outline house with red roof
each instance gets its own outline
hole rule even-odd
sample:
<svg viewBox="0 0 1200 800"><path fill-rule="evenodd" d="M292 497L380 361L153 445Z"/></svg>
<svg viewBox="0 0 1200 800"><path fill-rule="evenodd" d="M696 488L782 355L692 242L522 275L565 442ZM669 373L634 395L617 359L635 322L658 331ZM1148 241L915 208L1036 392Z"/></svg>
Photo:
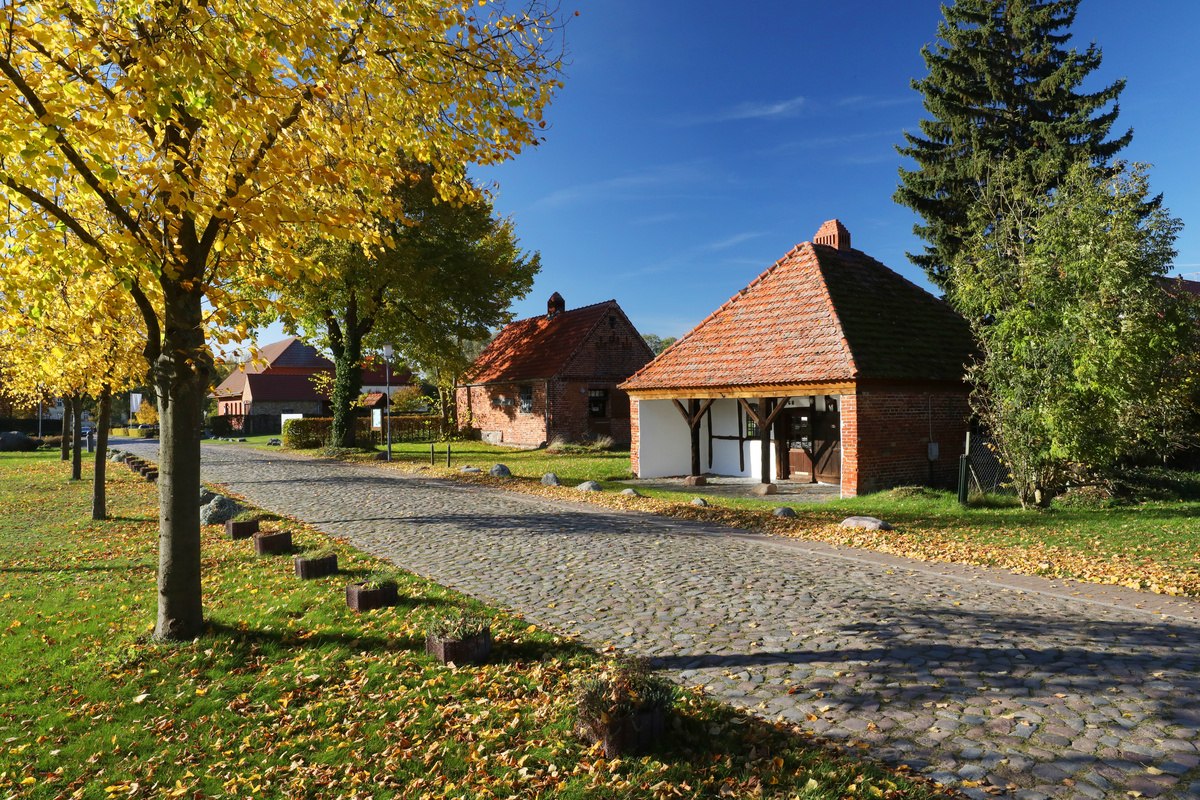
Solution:
<svg viewBox="0 0 1200 800"><path fill-rule="evenodd" d="M254 359L238 366L209 396L217 400L219 416L231 418L232 428L246 432L274 433L279 431L279 419L281 414L301 414L305 416L323 416L329 413L329 399L318 393L313 376L323 372L332 375L334 364L314 347L294 336L261 348ZM388 382L382 366L363 369L363 391L383 393ZM406 370L391 373L390 384L393 389L411 382L411 373ZM247 424L246 417L258 418L257 424Z"/></svg>
<svg viewBox="0 0 1200 800"><path fill-rule="evenodd" d="M852 246L849 231L837 219L824 223L810 242L802 242L621 386L632 398L631 451L633 472L642 478L687 475L702 483L705 473L756 478L765 483L784 480L837 484L846 497L906 484L953 484L968 422L968 388L963 375L973 347L968 323L945 303Z"/></svg>
<svg viewBox="0 0 1200 800"><path fill-rule="evenodd" d="M614 299L567 311L563 297L557 291L549 298L546 315L516 321L503 328L466 371L456 391L460 428L476 428L485 442L535 448L559 437L572 442L609 435L621 445L630 442L629 397L617 386L654 358L653 353Z"/></svg>

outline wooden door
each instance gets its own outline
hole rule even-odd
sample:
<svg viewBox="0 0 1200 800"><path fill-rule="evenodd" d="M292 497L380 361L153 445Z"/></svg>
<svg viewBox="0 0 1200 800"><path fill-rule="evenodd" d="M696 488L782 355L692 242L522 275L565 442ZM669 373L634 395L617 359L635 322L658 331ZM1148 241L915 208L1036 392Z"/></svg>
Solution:
<svg viewBox="0 0 1200 800"><path fill-rule="evenodd" d="M818 481L825 483L840 484L841 451L840 446L840 412L835 399L826 397L826 410L815 415L814 423L812 456L815 463L815 474Z"/></svg>
<svg viewBox="0 0 1200 800"><path fill-rule="evenodd" d="M785 437L787 444L789 478L793 480L811 479L812 464L809 451L812 444L812 410L808 408L796 408L788 411L785 421Z"/></svg>

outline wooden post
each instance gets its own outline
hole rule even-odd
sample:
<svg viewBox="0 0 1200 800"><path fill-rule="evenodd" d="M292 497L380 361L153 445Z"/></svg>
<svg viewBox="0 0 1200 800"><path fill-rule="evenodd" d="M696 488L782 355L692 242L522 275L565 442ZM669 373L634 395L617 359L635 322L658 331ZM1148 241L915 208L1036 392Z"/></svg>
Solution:
<svg viewBox="0 0 1200 800"><path fill-rule="evenodd" d="M701 476L700 440L700 401L696 399L689 400L690 432L691 464L690 476Z"/></svg>
<svg viewBox="0 0 1200 800"><path fill-rule="evenodd" d="M771 429L773 418L771 405L773 401L769 398L759 398L759 432L761 447L760 457L761 483L766 484L771 483L770 459Z"/></svg>
<svg viewBox="0 0 1200 800"><path fill-rule="evenodd" d="M451 468L451 443L447 440L446 463L446 468Z"/></svg>

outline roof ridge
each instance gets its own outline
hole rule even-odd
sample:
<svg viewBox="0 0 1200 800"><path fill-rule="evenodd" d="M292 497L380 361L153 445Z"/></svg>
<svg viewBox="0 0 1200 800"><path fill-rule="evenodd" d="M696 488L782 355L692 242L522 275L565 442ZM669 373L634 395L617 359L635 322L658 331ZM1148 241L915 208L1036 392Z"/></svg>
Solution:
<svg viewBox="0 0 1200 800"><path fill-rule="evenodd" d="M842 345L849 359L852 371L851 378L857 378L861 371L858 359L846 333L844 325L831 295L826 273L827 265L822 259L822 251L828 249L836 261L839 253L847 252L828 245L817 246L813 244L812 250L820 275L819 283L821 292L825 300L829 317L835 326ZM859 253L851 248L849 252ZM841 266L834 264L834 268Z"/></svg>
<svg viewBox="0 0 1200 800"><path fill-rule="evenodd" d="M564 310L555 315L555 318L569 314L590 309L607 304L614 304L618 301L614 299L610 299L586 305ZM506 324L502 330L508 326L539 319L546 318L546 314L538 314L528 317L514 320Z"/></svg>
<svg viewBox="0 0 1200 800"><path fill-rule="evenodd" d="M744 295L748 293L751 288L759 284L770 274L795 255L806 244L812 244L808 242L800 242L795 245L774 263L761 273L746 286L730 297L661 353L628 378L625 382L631 382L652 366L658 358L684 342Z"/></svg>

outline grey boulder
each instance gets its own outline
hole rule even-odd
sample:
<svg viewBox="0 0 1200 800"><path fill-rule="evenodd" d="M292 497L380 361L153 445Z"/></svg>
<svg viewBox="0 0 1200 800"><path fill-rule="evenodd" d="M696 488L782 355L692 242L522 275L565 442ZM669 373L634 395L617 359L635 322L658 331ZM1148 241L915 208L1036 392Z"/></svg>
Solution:
<svg viewBox="0 0 1200 800"><path fill-rule="evenodd" d="M489 474L494 477L503 478L508 478L513 476L510 470L506 465L497 463L489 470Z"/></svg>
<svg viewBox="0 0 1200 800"><path fill-rule="evenodd" d="M211 501L201 507L200 514L200 521L202 525L223 524L239 514L244 509L241 505L230 498L220 495L215 495Z"/></svg>
<svg viewBox="0 0 1200 800"><path fill-rule="evenodd" d="M642 497L643 495L634 488L630 487L630 488L623 489L619 494L632 497Z"/></svg>
<svg viewBox="0 0 1200 800"><path fill-rule="evenodd" d="M774 508L772 512L774 516L786 518L795 518L797 513L790 507L783 506Z"/></svg>
<svg viewBox="0 0 1200 800"><path fill-rule="evenodd" d="M23 433L13 431L9 432L0 433L0 452L27 452L35 450L38 446L38 442Z"/></svg>
<svg viewBox="0 0 1200 800"><path fill-rule="evenodd" d="M875 530L890 531L894 529L892 525L880 519L867 516L853 516L847 518L840 523L840 527L845 528L853 528L869 530Z"/></svg>
<svg viewBox="0 0 1200 800"><path fill-rule="evenodd" d="M541 479L541 484L547 486L560 486L561 484L557 474L550 472L543 475Z"/></svg>
<svg viewBox="0 0 1200 800"><path fill-rule="evenodd" d="M708 507L709 503L705 499L701 497L695 497L690 501L692 506L703 507Z"/></svg>
<svg viewBox="0 0 1200 800"><path fill-rule="evenodd" d="M596 492L601 491L602 487L597 481L591 480L581 483L575 487L577 490L583 492Z"/></svg>

